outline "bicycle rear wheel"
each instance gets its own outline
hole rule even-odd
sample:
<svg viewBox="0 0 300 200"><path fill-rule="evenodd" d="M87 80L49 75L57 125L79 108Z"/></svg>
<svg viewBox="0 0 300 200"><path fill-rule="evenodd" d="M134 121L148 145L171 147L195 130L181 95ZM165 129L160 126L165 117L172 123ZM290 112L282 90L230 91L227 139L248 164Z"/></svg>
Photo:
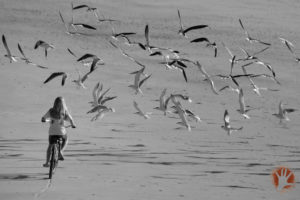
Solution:
<svg viewBox="0 0 300 200"><path fill-rule="evenodd" d="M49 179L52 179L52 176L54 173L56 165L56 158L55 160L56 154L56 150L55 145L53 145L51 151L50 160L49 175Z"/></svg>

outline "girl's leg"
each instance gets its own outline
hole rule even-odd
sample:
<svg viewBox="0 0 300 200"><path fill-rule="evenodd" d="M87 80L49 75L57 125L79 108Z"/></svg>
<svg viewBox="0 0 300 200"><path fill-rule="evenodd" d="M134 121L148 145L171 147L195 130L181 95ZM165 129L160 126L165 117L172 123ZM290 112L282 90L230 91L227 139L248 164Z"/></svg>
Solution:
<svg viewBox="0 0 300 200"><path fill-rule="evenodd" d="M62 145L61 152L63 152L65 150L68 143L68 139L67 135L64 135Z"/></svg>
<svg viewBox="0 0 300 200"><path fill-rule="evenodd" d="M60 157L59 155L60 159L60 160L64 160L63 153L63 152L66 148L68 142L68 138L67 135L64 135L62 143L62 146L60 152Z"/></svg>

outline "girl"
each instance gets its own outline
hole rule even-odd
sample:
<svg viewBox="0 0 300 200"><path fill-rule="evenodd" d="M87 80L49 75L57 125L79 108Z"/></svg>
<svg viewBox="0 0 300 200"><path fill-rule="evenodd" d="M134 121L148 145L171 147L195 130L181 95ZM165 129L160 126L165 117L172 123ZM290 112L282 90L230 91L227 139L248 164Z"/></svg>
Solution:
<svg viewBox="0 0 300 200"><path fill-rule="evenodd" d="M62 146L61 151L59 157L60 160L64 160L62 153L66 147L66 146L68 142L68 138L66 132L65 121L69 121L72 127L73 128L77 128L76 127L73 120L71 115L69 114L65 101L63 97L57 97L54 102L54 103L53 107L49 109L47 113L42 117L41 121L43 122L50 121L49 134L49 143L47 151L46 163L42 165L45 167L49 167L50 151L51 151L50 146L50 144L54 143L57 139L58 138L62 138Z"/></svg>

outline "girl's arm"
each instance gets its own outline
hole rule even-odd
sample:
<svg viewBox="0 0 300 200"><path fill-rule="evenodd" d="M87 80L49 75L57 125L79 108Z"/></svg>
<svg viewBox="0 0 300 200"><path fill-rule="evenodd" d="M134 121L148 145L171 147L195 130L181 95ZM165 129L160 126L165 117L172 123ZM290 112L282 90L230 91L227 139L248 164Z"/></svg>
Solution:
<svg viewBox="0 0 300 200"><path fill-rule="evenodd" d="M76 128L76 126L72 117L69 113L70 112L66 112L66 120L68 120L71 124L72 128Z"/></svg>

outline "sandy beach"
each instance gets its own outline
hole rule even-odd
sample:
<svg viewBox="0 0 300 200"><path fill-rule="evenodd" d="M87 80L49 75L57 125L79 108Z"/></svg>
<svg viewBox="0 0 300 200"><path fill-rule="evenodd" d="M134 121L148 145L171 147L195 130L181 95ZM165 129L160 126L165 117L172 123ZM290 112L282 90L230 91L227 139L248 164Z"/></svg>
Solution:
<svg viewBox="0 0 300 200"><path fill-rule="evenodd" d="M219 0L157 1L120 0L108 1L73 1L73 5L87 4L98 9L100 16L117 20L113 22L98 22L94 14L83 9L72 10L71 1L49 0L0 0L0 34L5 36L12 55L21 56L16 45L21 45L26 56L35 63L48 68L44 69L20 61L11 63L4 55L8 53L1 42L0 49L0 86L1 90L0 107L0 200L58 199L149 200L186 199L190 200L207 199L287 199L294 200L299 199L300 169L300 90L299 85L300 65L278 37L286 38L294 44L293 51L300 58L300 1L235 0L223 1ZM150 45L178 50L181 56L200 63L211 76L217 90L227 85L234 86L231 80L213 76L219 74L227 75L230 71L230 57L222 42L239 58L245 57L240 47L252 53L264 49L266 45L246 41L244 32L239 23L239 18L251 36L271 44L269 49L257 55L259 59L271 65L280 84L269 78L259 77L252 79L260 87L266 87L274 90L261 90L261 97L255 94L246 77L236 79L244 91L245 103L251 110L247 113L251 119L246 119L236 110L240 108L237 93L227 90L214 94L209 84L196 66L186 62L187 83L180 70L166 69L161 56L149 56L149 52L141 49L138 45L127 46L123 39L113 40L111 25L118 32L136 32L130 37L133 41L145 43L144 29L148 23ZM52 106L57 96L63 96L77 125L76 129L68 128L69 144L64 154L65 161L60 162L52 180L48 180L48 168L43 168L48 140L48 123L41 123L41 118ZM169 112L166 116L160 111L153 108L159 106L158 98L165 87L167 97L171 94L184 94L192 98L192 103L180 99L183 107L199 115L201 122L189 120L191 131L178 124L181 120L177 114ZM106 104L116 112L107 114L101 119L91 121L93 114L86 114L91 108L92 90L99 81L105 90L111 88L107 96L118 96ZM78 57L88 53L94 54L103 59L104 65L98 65L85 82L86 89L79 88L71 81L78 78L78 71L83 75L90 70L68 52L69 47ZM277 191L272 182L271 172L278 166L288 167L295 175L295 187L283 193ZM137 94L128 86L134 83L134 75L129 73L142 68L111 45L110 41L119 46L129 55L145 66L145 73L152 76L140 87L144 94ZM67 24L73 19L74 23L83 23L94 26L97 30L78 27L79 35L68 35L59 15L59 10ZM181 14L184 28L205 23L209 28L187 32L188 39L178 34L179 23L177 8ZM243 129L229 135L221 128L225 109L229 112L231 125ZM297 110L287 114L290 120L282 123L273 114L278 112L278 105L281 100L285 107ZM191 39L205 37L218 45L218 55L214 58L214 50L203 43L190 43ZM51 73L61 71L69 73L65 85L61 87L61 78L56 78L47 83L42 84ZM39 39L55 45L45 58L43 48L34 49L34 45ZM267 68L258 64L253 64L247 70L253 74L271 74ZM149 120L137 115L132 101L137 102L143 111L152 113ZM243 74L241 64L237 63L233 69L233 74Z"/></svg>

